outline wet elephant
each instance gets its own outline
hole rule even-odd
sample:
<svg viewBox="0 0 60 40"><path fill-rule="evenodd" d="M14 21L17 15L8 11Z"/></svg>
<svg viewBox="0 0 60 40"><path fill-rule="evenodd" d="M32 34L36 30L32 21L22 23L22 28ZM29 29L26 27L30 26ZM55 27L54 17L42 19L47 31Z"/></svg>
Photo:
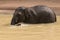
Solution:
<svg viewBox="0 0 60 40"><path fill-rule="evenodd" d="M28 8L25 9L25 17L26 15L25 20L24 22L27 23L51 23L56 22L56 15L54 11L48 7L43 5L40 6L41 5L36 6Z"/></svg>
<svg viewBox="0 0 60 40"><path fill-rule="evenodd" d="M56 15L54 11L48 7L43 5L39 5L35 6L26 8L23 9L22 7L19 8L16 8L20 10L15 10L15 12L11 22L12 25L13 23L13 25L21 22L34 24L39 23L52 23L56 22ZM20 9L22 8L22 10Z"/></svg>

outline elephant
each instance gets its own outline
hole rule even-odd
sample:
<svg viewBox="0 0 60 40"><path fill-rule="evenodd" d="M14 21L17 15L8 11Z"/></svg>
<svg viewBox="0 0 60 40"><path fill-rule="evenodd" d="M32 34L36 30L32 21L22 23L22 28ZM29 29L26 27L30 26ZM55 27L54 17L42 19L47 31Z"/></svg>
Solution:
<svg viewBox="0 0 60 40"><path fill-rule="evenodd" d="M44 23L53 23L57 21L55 12L50 8L44 5L36 5L38 6L29 7L25 8L27 7L20 7L16 9L13 15L12 22L11 20L11 25L14 25L22 22L25 23L33 24Z"/></svg>

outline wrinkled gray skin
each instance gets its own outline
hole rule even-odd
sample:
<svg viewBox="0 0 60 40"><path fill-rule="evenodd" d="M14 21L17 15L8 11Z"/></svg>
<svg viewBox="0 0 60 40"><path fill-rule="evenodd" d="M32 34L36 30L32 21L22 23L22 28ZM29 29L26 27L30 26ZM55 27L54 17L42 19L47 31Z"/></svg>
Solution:
<svg viewBox="0 0 60 40"><path fill-rule="evenodd" d="M31 24L29 23L33 24L42 23L52 23L56 22L56 15L53 10L46 6L40 5L36 5L38 6L34 6L29 8L20 7L16 9L13 17L11 23L11 25L13 25L17 24L21 22L27 23ZM22 9L22 10L21 11L21 9Z"/></svg>

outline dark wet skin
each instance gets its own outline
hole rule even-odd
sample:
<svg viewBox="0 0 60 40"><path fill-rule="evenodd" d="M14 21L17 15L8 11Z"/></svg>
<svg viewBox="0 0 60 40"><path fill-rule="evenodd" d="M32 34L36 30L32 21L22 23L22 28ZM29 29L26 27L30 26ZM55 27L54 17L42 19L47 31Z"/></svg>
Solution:
<svg viewBox="0 0 60 40"><path fill-rule="evenodd" d="M12 19L11 24L12 25L20 26L21 24L18 23L24 22L22 23L32 24L45 23L52 23L56 22L56 15L54 11L49 8L50 7L45 6L37 5L39 6L28 7L30 8L20 7L16 9Z"/></svg>

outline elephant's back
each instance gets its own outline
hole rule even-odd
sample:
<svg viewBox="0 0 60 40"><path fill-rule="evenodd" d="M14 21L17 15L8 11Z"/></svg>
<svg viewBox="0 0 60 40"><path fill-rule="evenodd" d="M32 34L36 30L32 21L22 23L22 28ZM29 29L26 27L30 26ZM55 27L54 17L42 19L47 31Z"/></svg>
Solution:
<svg viewBox="0 0 60 40"><path fill-rule="evenodd" d="M31 8L33 9L38 13L45 11L48 12L53 13L53 10L50 8L44 5L38 5Z"/></svg>
<svg viewBox="0 0 60 40"><path fill-rule="evenodd" d="M51 15L49 16L54 17L56 15L54 11L52 11L54 10L46 6L42 5L38 5L38 6L31 7L34 9L38 16L42 16Z"/></svg>
<svg viewBox="0 0 60 40"><path fill-rule="evenodd" d="M56 19L56 16L53 10L50 8L46 6L32 6L34 7L27 8L27 11L25 11L29 13L25 13L29 16L27 17L26 15L27 19L26 18L27 21L24 22L33 23L37 23L41 22L39 23L43 22L41 23L45 22L49 22L53 21L53 23ZM28 19L29 19L30 20L28 20Z"/></svg>
<svg viewBox="0 0 60 40"><path fill-rule="evenodd" d="M37 6L33 7L33 8L37 14L38 15L38 19L40 22L40 19L42 23L43 22L45 18L46 20L46 21L51 19L52 21L56 21L56 15L54 11L52 11L54 10L46 6L42 5L43 6ZM43 20L42 21L42 19L43 19Z"/></svg>

